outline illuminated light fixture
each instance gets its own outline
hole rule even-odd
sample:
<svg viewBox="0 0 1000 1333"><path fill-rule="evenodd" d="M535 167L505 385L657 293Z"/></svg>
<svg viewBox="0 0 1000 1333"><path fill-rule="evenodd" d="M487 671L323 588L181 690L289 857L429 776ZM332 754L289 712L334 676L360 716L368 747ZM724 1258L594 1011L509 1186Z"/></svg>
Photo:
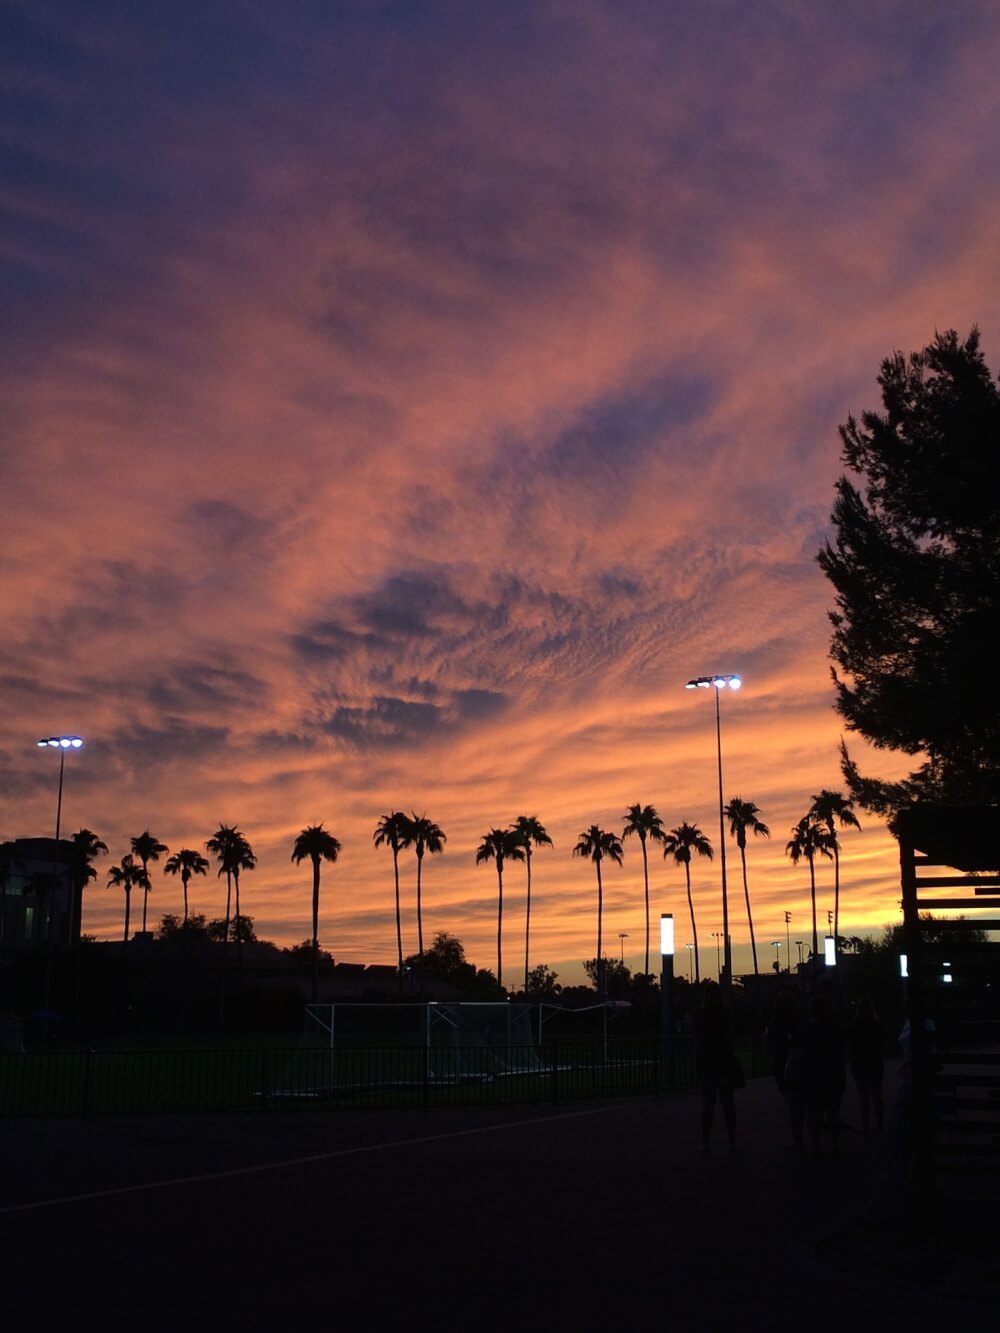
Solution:
<svg viewBox="0 0 1000 1333"><path fill-rule="evenodd" d="M832 967L836 966L836 955L835 940L833 936L828 935L824 937L824 959L826 967Z"/></svg>
<svg viewBox="0 0 1000 1333"><path fill-rule="evenodd" d="M949 984L953 982L953 977L951 973L944 973L942 977L942 982Z"/></svg>
<svg viewBox="0 0 1000 1333"><path fill-rule="evenodd" d="M738 690L742 684L741 676L731 673L714 673L710 675L690 679L684 687L688 689L715 687L715 702L717 745L718 801L720 836L719 841L722 899L722 918L724 949L724 961L721 980L725 991L729 991L732 981L732 949L729 922L725 828L721 731L720 696L727 685L734 690Z"/></svg>
<svg viewBox="0 0 1000 1333"><path fill-rule="evenodd" d="M674 919L672 914L661 914L660 921L660 952L662 957L672 957L675 952Z"/></svg>
<svg viewBox="0 0 1000 1333"><path fill-rule="evenodd" d="M900 976L903 980L908 978L908 959L907 954L901 953L899 956L899 962Z"/></svg>
<svg viewBox="0 0 1000 1333"><path fill-rule="evenodd" d="M57 803L56 822L56 842L59 843L61 828L61 813L65 758L66 752L72 750L78 750L83 747L84 742L78 735L54 736L39 739L36 743L39 748L52 748L60 751L60 764Z"/></svg>

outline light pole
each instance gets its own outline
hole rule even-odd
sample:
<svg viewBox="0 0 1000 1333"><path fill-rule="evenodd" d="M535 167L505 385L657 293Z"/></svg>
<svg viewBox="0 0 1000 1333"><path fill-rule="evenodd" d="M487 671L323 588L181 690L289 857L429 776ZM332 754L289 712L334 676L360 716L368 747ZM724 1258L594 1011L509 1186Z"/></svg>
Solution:
<svg viewBox="0 0 1000 1333"><path fill-rule="evenodd" d="M775 940L770 943L775 949L775 961L774 970L776 974L780 973L779 951L782 946L782 942L779 940Z"/></svg>
<svg viewBox="0 0 1000 1333"><path fill-rule="evenodd" d="M706 689L714 687L716 710L718 789L720 838L720 856L722 892L724 952L724 965L722 975L723 989L728 991L731 985L732 973L732 958L729 925L724 808L721 731L720 694L727 686L737 691L743 682L738 675L717 673L710 676L694 678L687 682L685 688L692 689Z"/></svg>
<svg viewBox="0 0 1000 1333"><path fill-rule="evenodd" d="M711 932L712 937L716 940L717 948L717 979L721 981L721 956L720 952L723 934L722 932Z"/></svg>
<svg viewBox="0 0 1000 1333"><path fill-rule="evenodd" d="M46 951L43 989L44 1029L47 1035L50 1016L55 940L54 902L58 877L59 844L61 828L61 812L65 758L67 750L79 750L84 745L80 736L54 736L39 739L36 747L59 749L60 759L55 836L52 867L52 883L48 896L46 919ZM73 917L71 888L69 902L69 917L72 924Z"/></svg>
<svg viewBox="0 0 1000 1333"><path fill-rule="evenodd" d="M693 983L694 975L693 963L694 955L694 947L693 943L687 943L685 947L688 951L689 963L689 983Z"/></svg>
<svg viewBox="0 0 1000 1333"><path fill-rule="evenodd" d="M621 943L621 962L623 968L624 966L624 942L629 936L629 932L617 932Z"/></svg>
<svg viewBox="0 0 1000 1333"><path fill-rule="evenodd" d="M77 750L83 747L83 740L78 736L61 736L40 739L37 743L38 748L54 748L60 750L60 764L57 803L56 832L55 836L57 844L60 837L64 766L66 751L72 749Z"/></svg>
<svg viewBox="0 0 1000 1333"><path fill-rule="evenodd" d="M790 971L790 931L791 911L785 910L784 915L786 930L786 961L786 971Z"/></svg>
<svg viewBox="0 0 1000 1333"><path fill-rule="evenodd" d="M804 941L799 940L795 941L798 951L798 966L801 967L802 963L802 950L804 945Z"/></svg>

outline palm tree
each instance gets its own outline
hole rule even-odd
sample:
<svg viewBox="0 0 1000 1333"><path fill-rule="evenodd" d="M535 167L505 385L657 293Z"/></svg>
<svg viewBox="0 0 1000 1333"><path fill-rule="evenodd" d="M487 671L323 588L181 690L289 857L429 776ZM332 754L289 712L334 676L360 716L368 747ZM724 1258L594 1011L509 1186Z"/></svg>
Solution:
<svg viewBox="0 0 1000 1333"><path fill-rule="evenodd" d="M598 919L597 944L598 991L602 998L605 993L605 970L602 952L603 896L601 864L605 857L620 865L623 859L623 850L621 840L616 834L602 830L595 824L580 834L577 845L573 848L573 854L591 859L595 863L598 888Z"/></svg>
<svg viewBox="0 0 1000 1333"><path fill-rule="evenodd" d="M662 843L664 839L662 819L651 805L641 806L637 803L630 806L624 817L623 838L634 834L639 836L642 851L645 899L645 958L644 973L649 976L650 922L649 887L647 848L647 840Z"/></svg>
<svg viewBox="0 0 1000 1333"><path fill-rule="evenodd" d="M240 917L239 877L241 870L253 870L256 865L256 858L246 838L236 826L221 826L206 843L206 849L214 855L219 862L219 876L225 873L227 880L227 899L225 921L225 941L229 939L233 889L235 885L235 916ZM241 936L237 931L236 936L238 948L241 944Z"/></svg>
<svg viewBox="0 0 1000 1333"><path fill-rule="evenodd" d="M553 846L552 841L547 832L536 816L519 815L515 821L513 827L525 852L527 875L526 923L525 928L525 976L524 987L527 994L529 973L530 929L532 879L531 864L533 846Z"/></svg>
<svg viewBox="0 0 1000 1333"><path fill-rule="evenodd" d="M741 855L743 881L755 976L759 975L757 955L748 884L746 857L747 832L751 831L755 836L770 837L769 829L758 817L761 810L751 801L746 801L734 796L724 808L724 812L729 821L730 832L736 839Z"/></svg>
<svg viewBox="0 0 1000 1333"><path fill-rule="evenodd" d="M207 875L209 861L197 850L182 848L167 860L164 867L164 872L175 876L180 873L183 893L183 924L187 924L189 912L188 893L188 884L193 874Z"/></svg>
<svg viewBox="0 0 1000 1333"><path fill-rule="evenodd" d="M833 852L835 875L834 942L839 938L839 901L840 887L839 864L839 841L835 829L835 821L839 822L841 828L853 827L860 830L861 826L854 810L854 800L839 792L823 788L818 794L813 796L811 805L808 813L811 818L825 825L830 840L828 845Z"/></svg>
<svg viewBox="0 0 1000 1333"><path fill-rule="evenodd" d="M82 896L83 890L89 881L96 878L96 871L92 864L97 855L108 852L108 847L97 835L87 828L82 828L70 838L74 848L74 869L73 873L74 893L71 927L71 937L74 942L79 940L82 921Z"/></svg>
<svg viewBox="0 0 1000 1333"><path fill-rule="evenodd" d="M125 908L123 941L126 945L129 941L130 907L130 897L133 886L148 890L148 873L142 865L135 863L132 854L127 854L122 857L119 865L110 867L107 887L122 887L125 894Z"/></svg>
<svg viewBox="0 0 1000 1333"><path fill-rule="evenodd" d="M792 828L792 837L786 846L786 853L796 866L804 856L809 865L812 915L812 953L815 958L818 954L818 939L815 870L814 863L816 854L821 854L831 858L830 836L825 826L807 814Z"/></svg>
<svg viewBox="0 0 1000 1333"><path fill-rule="evenodd" d="M335 863L341 851L341 841L325 830L322 823L315 826L308 826L302 830L295 841L291 858L297 865L307 857L311 860L313 872L312 879L312 1003L316 1004L318 981L318 959L319 955L318 926L321 860Z"/></svg>
<svg viewBox="0 0 1000 1333"><path fill-rule="evenodd" d="M147 924L148 893L151 887L148 874L148 862L153 861L158 861L161 855L169 850L167 846L160 842L148 829L141 834L131 839L131 847L133 855L139 857L143 870L146 874L146 880L143 890L142 932L145 936Z"/></svg>
<svg viewBox="0 0 1000 1333"><path fill-rule="evenodd" d="M413 846L417 860L417 892L416 899L418 935L418 956L422 968L423 954L422 911L421 883L422 879L422 861L425 853L436 854L443 853L446 836L437 824L427 819L426 814L418 817L414 812L412 818L407 818L404 838L400 846L407 847Z"/></svg>
<svg viewBox="0 0 1000 1333"><path fill-rule="evenodd" d="M506 829L492 828L484 837L475 857L476 865L481 864L489 860L495 860L498 880L497 980L502 993L503 987L502 958L503 874L503 867L505 859L525 861L525 851L517 830L512 828Z"/></svg>
<svg viewBox="0 0 1000 1333"><path fill-rule="evenodd" d="M403 955L398 857L400 849L406 846L406 832L410 822L409 818L403 813L393 811L381 817L374 832L373 839L375 847L388 846L392 849L394 869L395 905L398 964L398 991L402 995L404 966Z"/></svg>
<svg viewBox="0 0 1000 1333"><path fill-rule="evenodd" d="M685 821L663 837L663 858L672 857L676 864L682 864L685 868L687 895L691 919L695 964L695 976L696 984L700 984L700 966L695 914L691 888L690 867L692 850L712 860L713 850L709 840L696 825L689 824Z"/></svg>

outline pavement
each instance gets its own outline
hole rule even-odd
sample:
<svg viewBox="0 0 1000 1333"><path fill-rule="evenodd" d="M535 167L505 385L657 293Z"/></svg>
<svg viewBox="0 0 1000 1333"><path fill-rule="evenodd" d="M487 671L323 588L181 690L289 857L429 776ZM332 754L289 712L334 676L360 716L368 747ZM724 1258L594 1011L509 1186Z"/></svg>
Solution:
<svg viewBox="0 0 1000 1333"><path fill-rule="evenodd" d="M103 1329L274 1329L319 1322L369 1330L408 1328L602 1330L614 1325L733 1325L883 1330L899 1320L995 1322L1000 1299L991 1190L976 1183L942 1197L939 1223L917 1225L887 1136L847 1134L842 1158L792 1152L785 1111L771 1080L757 1080L737 1094L739 1151L728 1152L719 1122L711 1154L701 1153L696 1094L543 1107L355 1113L280 1112L219 1116L0 1121L4 1144L0 1213L6 1313L29 1317L37 1328L96 1322Z"/></svg>

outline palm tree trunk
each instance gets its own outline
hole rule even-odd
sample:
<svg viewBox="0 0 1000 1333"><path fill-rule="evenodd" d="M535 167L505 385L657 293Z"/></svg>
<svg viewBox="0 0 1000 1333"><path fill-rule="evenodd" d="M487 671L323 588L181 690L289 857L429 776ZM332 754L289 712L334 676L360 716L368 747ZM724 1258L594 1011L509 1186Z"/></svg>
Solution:
<svg viewBox="0 0 1000 1333"><path fill-rule="evenodd" d="M124 928L123 943L127 945L129 938L130 912L130 892L126 888L125 895L125 907Z"/></svg>
<svg viewBox="0 0 1000 1333"><path fill-rule="evenodd" d="M503 897L502 866L499 860L497 864L498 882L498 919L497 942L497 958L498 962L497 973L498 986L503 992L502 969L502 931Z"/></svg>
<svg viewBox="0 0 1000 1333"><path fill-rule="evenodd" d="M754 973L755 977L759 975L757 954L748 886L747 867L746 863L745 846L740 846L744 890L752 950Z"/></svg>
<svg viewBox="0 0 1000 1333"><path fill-rule="evenodd" d="M644 971L647 976L649 972L650 925L648 862L647 855L646 840L644 835L640 834L643 863L645 902L645 958Z"/></svg>
<svg viewBox="0 0 1000 1333"><path fill-rule="evenodd" d="M814 959L818 956L818 940L817 917L816 890L814 866L814 858L809 856L811 895L812 925L812 951Z"/></svg>
<svg viewBox="0 0 1000 1333"><path fill-rule="evenodd" d="M241 917L239 869L234 869L235 931L237 954L238 984L240 995L242 999L243 974Z"/></svg>
<svg viewBox="0 0 1000 1333"><path fill-rule="evenodd" d="M315 1006L317 1000L318 980L318 926L320 883L320 859L317 854L313 859L312 931L312 1002Z"/></svg>
<svg viewBox="0 0 1000 1333"><path fill-rule="evenodd" d="M835 841L833 846L835 867L835 897L834 920L834 944L835 956L838 948L839 930L839 894L840 890L839 877L839 850Z"/></svg>
<svg viewBox="0 0 1000 1333"><path fill-rule="evenodd" d="M603 892L600 860L596 864L598 888L598 921L597 944L597 970L599 994L604 998L606 991L606 984L604 962L602 954L603 897Z"/></svg>
<svg viewBox="0 0 1000 1333"><path fill-rule="evenodd" d="M416 898L418 941L418 978L421 997L423 997L424 971L424 954L422 924L421 879L422 865L422 853L417 854L417 889Z"/></svg>
<svg viewBox="0 0 1000 1333"><path fill-rule="evenodd" d="M395 904L398 962L398 993L401 999L403 991L403 956L401 922L401 911L398 862L398 849L393 846L395 897Z"/></svg>
<svg viewBox="0 0 1000 1333"><path fill-rule="evenodd" d="M418 955L422 968L424 953L422 923L421 881L422 873L422 855L417 856L417 874L416 897L418 940Z"/></svg>
<svg viewBox="0 0 1000 1333"><path fill-rule="evenodd" d="M146 878L146 883L143 887L143 899L142 930L144 936L147 929L147 919L148 897L149 888L148 887L148 873L145 862L143 862L144 875Z"/></svg>
<svg viewBox="0 0 1000 1333"><path fill-rule="evenodd" d="M525 849L526 853L527 873L527 891L525 937L525 953L524 986L525 996L527 996L530 969L529 965L531 897L531 851L530 842Z"/></svg>
<svg viewBox="0 0 1000 1333"><path fill-rule="evenodd" d="M690 877L690 863L685 861L685 866L687 893L692 928L695 962L695 979L696 985L700 985L700 966L698 941Z"/></svg>

